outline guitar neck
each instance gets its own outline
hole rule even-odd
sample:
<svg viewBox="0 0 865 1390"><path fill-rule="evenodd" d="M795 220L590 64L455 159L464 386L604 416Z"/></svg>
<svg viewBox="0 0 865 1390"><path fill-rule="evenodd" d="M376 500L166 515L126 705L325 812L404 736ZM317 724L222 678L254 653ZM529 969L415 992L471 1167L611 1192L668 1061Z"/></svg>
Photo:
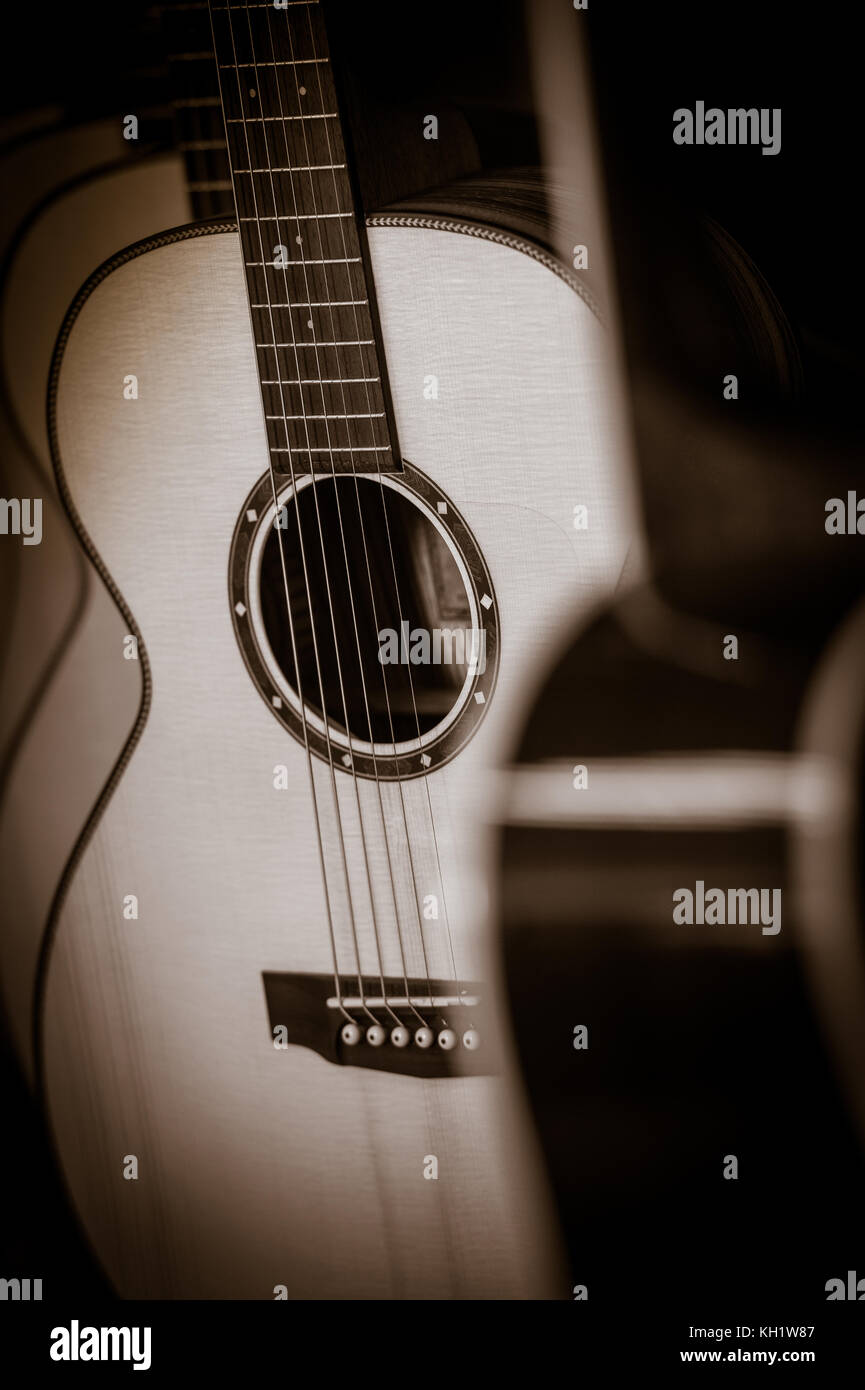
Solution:
<svg viewBox="0 0 865 1390"><path fill-rule="evenodd" d="M294 1L281 9L271 4L212 4L210 10L228 154L254 333L272 466L279 473L392 471L399 467L363 232L353 191L324 22L319 3Z"/></svg>
<svg viewBox="0 0 865 1390"><path fill-rule="evenodd" d="M200 4L166 4L161 7L161 19L167 55L169 93L174 116L175 141L184 158L189 196L195 221L234 216L234 201L228 160L208 4L203 0Z"/></svg>

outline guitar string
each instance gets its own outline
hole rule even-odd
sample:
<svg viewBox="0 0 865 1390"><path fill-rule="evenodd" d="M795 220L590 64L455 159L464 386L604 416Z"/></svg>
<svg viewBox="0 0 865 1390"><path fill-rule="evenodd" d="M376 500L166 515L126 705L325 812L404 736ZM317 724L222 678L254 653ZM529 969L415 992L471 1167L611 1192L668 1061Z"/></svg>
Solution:
<svg viewBox="0 0 865 1390"><path fill-rule="evenodd" d="M290 439L274 317L266 271L266 262L255 181L251 174L250 181L277 377L279 386L283 420L304 578L304 582L320 699L325 716L324 727L332 795L353 945L361 1009L374 1026L379 1021L367 1006L351 883L330 735L327 721L322 672L305 545L300 517L300 495L293 460L294 447ZM244 100L240 81L233 24L229 18L242 123L247 153L247 165L251 172L254 167L246 117L243 113ZM305 701L296 646L293 645L293 657L301 710L301 719L308 758L309 752ZM287 578L283 537L279 533L280 553L287 608L291 622L291 602ZM275 522L279 531L279 497L271 458L270 472L274 496ZM329 925L335 959L338 963L339 950L331 917ZM309 455L311 460L311 444L308 421L302 411ZM252 51L256 90L260 90L257 62ZM272 171L270 177L274 211L278 213ZM310 479L317 510L318 506L314 474L311 470ZM327 866L324 860L322 872L327 893ZM265 162L270 169L269 153L265 136ZM343 997L340 992L340 1003L343 1014L347 1014ZM336 637L331 604L331 620L336 648ZM252 42L250 17L247 4L247 19ZM296 367L299 375L299 363L295 346ZM322 540L322 557L327 572ZM310 773L314 784L314 769ZM335 973L339 979L338 964Z"/></svg>
<svg viewBox="0 0 865 1390"><path fill-rule="evenodd" d="M346 878L346 886L349 897L349 909L352 916L352 926L356 949L356 961L358 969L359 984L361 988L361 999L366 998L362 983L362 971L360 965L359 952L357 948L357 941L356 930L353 917L353 905L351 901L351 890L345 854L344 843L342 836L341 816L339 810L338 795L336 791L332 756L328 731L326 726L325 730L328 746L328 759L331 772L331 777L334 784L333 790L336 801L336 811L340 826L341 845L344 871ZM433 816L430 796L428 786L425 786L427 803L435 847L439 879L442 892L443 904L446 916L446 926L448 939L457 991L458 998L460 997L459 984L457 976L455 957L447 912L447 906L441 870L438 845ZM325 575L328 591L328 596L331 618L331 625L333 630L335 651L340 682L340 690L342 698L343 710L346 720L346 727L348 732L348 721L341 667L338 654L335 627L329 581L327 574L326 558L324 552L324 542L317 496L314 491L319 532L319 537L322 547L322 556L325 568ZM433 996L429 973L425 943L420 915L416 880L414 872L414 868L410 837L408 833L408 828L401 782L398 783L400 798L406 830L407 845L412 867L412 879L415 892L415 900L418 913L418 922L425 963L427 970L428 989L430 1000ZM377 925L375 918L375 904L369 868L369 862L364 835L364 855L370 895L370 901L374 916L374 922L376 937L376 945L379 958L380 976L380 982L382 989L382 996L386 1001L387 995L384 985L383 972L381 968L381 948ZM307 589L307 597L311 615L312 609L309 588L308 572L299 513L299 496L293 466L291 463L292 484L294 491L296 504L298 528L298 535L304 560L304 577ZM400 938L400 950L404 968L404 975L406 975L404 953L401 932L399 932L399 922L398 907L396 902L395 889L393 878L392 862L387 837L387 830L382 807L380 801L380 809L382 813L388 859L388 865L395 902L395 909L397 913L397 927ZM395 561L386 504L384 496L382 496L383 513L388 537L388 544L394 581L397 592L397 600L401 612L401 601L399 597L399 586L396 572ZM261 249L262 269L265 270L265 261L260 220L258 213L257 198L253 179L252 190L255 204L256 224L259 237L259 244ZM278 214L272 170L270 170L270 157L267 140L265 135L264 142L266 153L266 160L270 174L271 187L278 227ZM322 705L324 709L324 703L320 663L315 632L313 622L313 643L316 653L316 665L320 691L322 698ZM416 729L420 741L420 727L416 699L410 670L409 678ZM358 513L363 533L363 520L357 490L357 471L355 466L353 450L350 445L349 450L351 458L353 476L355 480L356 498L358 502ZM373 743L367 694L363 677L363 669L361 660L361 675L368 726L370 727L370 743ZM348 563L342 519L340 510L340 526L342 539L344 559L346 564L346 573L349 580L349 590L351 595ZM335 462L333 455L333 448L331 443L329 425L326 420L326 429L330 456L332 464L332 474L335 480L336 475ZM353 780L355 787L355 793L358 809L358 813L361 823L361 832L363 837L363 821L358 792L356 775L353 770ZM292 644L296 670L299 674L296 658L296 650L290 610L290 598L287 591L287 605L289 609L289 619L292 630ZM229 16L235 60L235 72L238 82L238 90L240 93L240 81L237 60L236 48L234 44L234 30ZM281 393L283 397L283 416L285 418L284 395L284 388L280 366L277 357L277 373ZM358 653L360 661L360 650L356 616L352 595L352 614L355 633L355 639L358 645ZM268 308L271 319L271 324L274 329L272 336L275 344L276 337L271 304L269 287L267 287ZM284 587L288 590L287 576L285 572L285 566L284 553L282 549L282 537L280 537L281 562L283 566L283 572ZM387 683L385 678L385 693L388 710L388 717L392 733L392 739L394 743L392 726L392 719L389 699L387 693ZM368 575L371 588L371 599L372 597L372 589L371 574L369 574L368 553L366 543L365 532L362 536L364 547L364 551L367 562ZM304 737L307 748L308 762L310 758L306 726L306 717L304 712L302 719L304 726ZM241 116L248 151L250 150L248 129L247 129L245 117ZM305 253L301 251L301 260L304 267L304 278L307 285L309 284L305 261L306 261ZM313 45L313 52L315 55L315 40L312 32L310 7L305 5L310 23L310 28ZM292 191L295 203L295 212L297 209L297 204L293 173L290 173ZM252 28L248 11L250 6L246 5L247 17L250 33L250 41L253 42ZM315 476L312 470L312 461L310 457L311 476L310 481L315 490L316 484ZM338 966L335 959L335 972L337 980L337 994L341 994L338 981L339 973ZM301 124L304 134L304 141L308 150L305 127L306 121L302 117ZM257 82L258 80L258 65L253 52L253 64ZM381 791L377 773L377 764L374 764L376 773L376 783L380 799ZM344 249L346 249L344 227L340 226L340 231L342 238ZM271 465L271 475L272 487L276 492L276 484ZM304 421L307 437L307 442L309 443L308 423L305 418L304 410ZM287 420L283 418L286 431L286 441L290 445L288 435ZM352 308L356 326L358 317L356 308ZM284 111L281 107L283 129L285 130L285 122ZM330 149L330 135L325 126L329 151ZM314 343L317 365L319 362L317 345ZM268 14L268 27L270 34L272 47L272 32L270 28L270 20ZM338 493L336 491L336 483L334 483L335 493L337 497L337 506L339 511ZM368 385L365 385L365 392L369 402L369 396ZM253 162L251 157L248 161L248 167L253 168ZM388 1009L395 1021L398 1021L392 1010ZM335 173L332 169L333 182L336 187ZM287 293L287 277L284 272L284 278ZM298 364L298 379L302 375L299 369L299 360ZM278 510L278 496L275 500L275 506ZM407 998L410 997L406 979ZM297 73L295 70L295 83L298 83ZM321 92L321 79L319 74L319 89ZM323 866L323 872L326 878L326 867ZM297 349L295 343L295 356L297 360ZM315 212L317 217L317 207L314 202ZM379 463L377 471L381 472L381 467ZM241 94L241 108L244 102ZM309 301L309 292L307 287L307 296ZM369 1016L369 1009L364 1010ZM327 272L325 271L325 282L327 277ZM333 318L333 311L331 306L331 315ZM344 388L341 384L344 398ZM318 375L321 376L320 366ZM381 487L382 495L385 490ZM414 1013L419 1017L415 1008ZM279 90L279 85L277 81L277 90ZM288 147L286 136L286 149ZM332 152L330 161L332 165ZM357 334L359 340L359 328Z"/></svg>
<svg viewBox="0 0 865 1390"><path fill-rule="evenodd" d="M338 953L322 832L320 811L306 721L303 713L305 709L297 650L295 629L290 597L283 541L280 529L276 527L278 536L280 559L289 625L291 647L301 704L305 754L312 798L318 850L330 940L336 995L340 1011L350 1024L355 1020L345 1007L338 960ZM217 61L217 71L221 102L226 123L226 140L235 203L239 217L241 205L227 123L227 113L219 64L220 47L217 40L212 0L208 0L214 51ZM225 12L231 37L234 66L241 112L241 122L248 154L250 153L249 138L243 111L243 101L230 4L226 4ZM279 509L278 492L271 455L268 451L268 463L274 507L274 519L278 521ZM263 243L254 183L251 179L255 220L262 257L264 261ZM310 603L308 575L301 537L301 548L308 603ZM269 313L273 344L277 342L272 309ZM317 647L315 647L316 664L321 687L321 675ZM292 460L289 452L292 485L296 487ZM334 774L328 740L328 758L332 779ZM274 346L277 374L280 375L278 353ZM358 984L363 998L362 980L358 969ZM288 445L288 426L285 420L286 440ZM239 239L243 250L243 236Z"/></svg>
<svg viewBox="0 0 865 1390"><path fill-rule="evenodd" d="M440 1226L446 1252L444 1267L453 1297L458 1297L460 1292L457 1266L455 1233L446 1189L441 1192L441 1200L438 1206ZM443 1142L447 1148L450 1125L445 1120L438 1093L432 1088L424 1087L423 1102L426 1118L426 1130L430 1151L434 1148L440 1151ZM397 777L398 791L405 829L410 871L414 897L431 1014L433 1007L433 993L423 927L417 883L406 811L402 779ZM381 480L381 464L377 457L378 484L381 494L398 612L402 617L402 605L391 536L384 501L385 487ZM382 666L382 671L391 740L395 754L396 748L386 675ZM308 3L305 7L310 33L313 57L317 56L311 9ZM352 453L352 470L362 535L363 529L358 490L357 474ZM420 726L409 666L409 683L412 696L418 740L420 747ZM321 109L326 110L319 63L314 63L314 68L317 74ZM326 120L324 124L328 150L328 162L332 167L334 160ZM342 243L343 254L348 255L343 221L338 219ZM367 567L375 627L377 631L371 576L367 559ZM355 340L360 338L357 309L352 306L355 328ZM372 410L368 383L364 383L368 412ZM338 191L336 183L335 170L331 169L335 200L338 204ZM461 996L454 962L454 975L456 995ZM439 879L444 903L443 885L439 865ZM424 779L429 802L429 791L426 777ZM297 71L295 66L295 82L297 85ZM301 128L305 128L305 122L301 120ZM289 24L289 42L292 43ZM432 822L432 812L430 803L430 817ZM366 558L366 546L364 541L364 552Z"/></svg>
<svg viewBox="0 0 865 1390"><path fill-rule="evenodd" d="M414 863L402 779L396 778L399 799L408 855L413 899L418 922L420 944L429 1001L432 1008L433 992L427 951L422 924L418 896L417 879ZM353 451L351 453L352 472L355 488L355 497L358 513L373 614L374 630L378 630L374 591L363 523L356 468ZM386 672L382 664L381 670L386 709L393 753L396 757L396 744ZM311 10L307 7L313 58L317 59L318 53L312 28ZM325 102L320 66L316 61L315 65L322 108ZM334 164L329 132L325 123L325 133L328 149L328 163ZM352 306L356 339L360 336L357 308ZM347 252L344 224L340 220L339 225L343 252ZM371 401L368 383L364 382L364 386L368 413L371 413ZM332 167L331 174L335 198L338 202L338 191L335 174ZM395 901L396 922L401 944L402 940L398 908ZM412 1004L412 1010L421 1023L426 1027L426 1022ZM396 593L398 609L402 617L401 601L397 584ZM293 55L293 46L289 26L289 41ZM301 120L301 127L305 135L305 120ZM295 71L295 83L299 93L297 75ZM370 726L370 744L374 743ZM377 464L378 471L381 475L381 465Z"/></svg>
<svg viewBox="0 0 865 1390"><path fill-rule="evenodd" d="M402 779L396 778L397 786L405 835L412 886L412 895L418 916L419 936L427 986L427 995L431 1003L433 995L426 944L421 923L416 876L402 783ZM349 449L355 492L355 499L358 513L359 527L363 548L373 616L374 628L377 632L377 619L373 585L358 485L358 477L353 448ZM312 27L311 9L308 2L305 7L309 21L311 48L317 80L323 109L325 102L315 37ZM382 665L381 671L388 722L391 738L392 751L396 754L396 745L386 673ZM328 162L331 167L331 176L335 197L338 203L339 195L333 163L333 151L330 139L330 133L325 122L324 127L328 150ZM367 706L367 719L371 751L377 783L378 779L377 762L371 725ZM356 340L360 338L360 329L357 308L352 302L350 306L354 320ZM402 953L402 936L398 904L394 895L394 903L396 923ZM301 112L300 123L308 158L309 145L306 136L306 118ZM347 247L344 224L339 220L339 228L343 251L347 253ZM371 413L371 401L368 382L363 382L369 416ZM300 91L295 65L295 84L298 96L298 109L301 110ZM290 22L288 26L289 42L293 59L294 51ZM411 1009L422 1024L426 1025L426 1020L422 1018L413 1004ZM315 212L318 217L317 202L313 185L312 193ZM344 384L340 381L340 386L344 405L345 399ZM383 827L387 841L387 829L382 810ZM401 604L397 586L397 601L401 611ZM377 462L377 471L381 474L381 464ZM324 276L327 284L327 273L325 269ZM333 323L333 313L331 308L331 315ZM381 802L381 794L379 789L379 797Z"/></svg>
<svg viewBox="0 0 865 1390"><path fill-rule="evenodd" d="M382 834L384 838L385 855L387 856L389 885L391 883L391 897L394 904L394 913L402 970L402 979L410 1011L421 1025L426 1028L426 1019L421 1015L412 1001L412 991L409 986L409 972L407 968L405 946L403 939L399 906L399 900L389 839L387 819L381 788L381 779L378 773L378 760L375 754L375 740L373 736L373 720L371 722L370 705L363 673L363 659L354 599L352 592L342 519L342 510L339 504L339 493L335 463L331 473L334 480L334 494L337 499L337 510L342 538L343 558L345 562L350 604L352 608L352 625L355 632L355 642L360 673L360 682L362 686L364 709L370 739L371 759L381 821ZM378 626L373 587L373 574L371 574L369 554L359 495L357 491L357 472L355 464L355 447L349 442L348 450L352 467L352 474L355 479L355 489L357 504L357 519L359 523L360 538L363 544L363 551L370 591L370 602L373 609L373 623L376 631ZM286 11L286 36L288 36L289 54L295 76L295 87L298 98L299 123L303 138L307 167L312 164L312 156L306 134L306 119L302 113L302 104L298 74L298 66L295 62L295 47L292 36L291 22ZM325 260L325 242L313 179L310 179L310 190L312 194L313 220L317 223L318 241L321 251L321 260ZM324 296L330 310L332 340L337 341L338 335L327 269L327 265L323 264ZM288 154L288 129L286 129L285 113L281 86L277 79L275 86L280 104L280 114L285 143L286 154ZM321 97L321 110L324 110L324 93L321 84L320 64L318 64L318 53L313 35L313 58L318 76L318 91ZM343 415L348 421L348 401L345 394L345 382L339 373L339 393L341 393ZM274 69L277 59L273 31L268 10L267 25L271 55L274 61ZM334 206L338 213L343 210L339 205L339 191L335 171L331 170L334 187ZM342 248L348 266L348 246L341 218L337 217L342 236ZM324 381L318 382L325 416L327 416L327 398L325 400ZM381 670L389 716L389 704L387 682L383 666ZM360 342L360 327L355 308L355 340ZM334 164L334 155L331 148L330 135L328 135L328 161ZM409 837L409 828L405 819L405 806L403 806L403 820L405 824L406 842ZM427 969L427 987L431 997L432 991L430 977ZM367 388L367 404L370 408L371 417L371 400ZM295 198L295 213L298 213L298 205ZM426 951L424 951L424 965L426 965ZM291 164L291 160L286 160L286 164ZM292 196L294 191L292 178ZM348 271L350 285L350 271ZM316 362L318 367L317 353Z"/></svg>
<svg viewBox="0 0 865 1390"><path fill-rule="evenodd" d="M352 612L355 634L355 640L358 646L358 658L369 732L369 740L371 749L386 847L389 845L386 819L383 810L375 749L361 657L359 635L355 616L354 603L352 597ZM442 1133L441 1114L437 1114L436 1121L431 1118L430 1109L438 1111L437 1097L432 1094L429 1087L424 1087L422 1096L423 1106L426 1117L426 1143L428 1152L440 1147L440 1140L434 1140L433 1135ZM358 493L357 472L353 450L350 446L349 451L357 505L359 526L363 547L371 600L374 627L377 632L377 621L371 571L369 562L364 523ZM300 126L303 135L306 165L311 165L313 161L309 155L309 145L306 128L307 123L302 114L297 66L290 17L286 15L290 57L293 65L298 111L301 115ZM388 865L391 876L391 886L394 897L394 910L403 968L406 999L410 1001L412 997L408 983L400 922L399 906L397 901L390 856L388 848ZM444 1241L450 1256L445 1260L445 1268L448 1273L448 1281L452 1286L454 1282L451 1272L454 1266L452 1234L446 1212L443 1217L444 1223ZM319 217L314 178L310 174L310 185L318 229L322 261L326 261L324 237ZM386 1193L379 1182L379 1198L384 1221L384 1229L387 1233L390 1224L388 1218L389 1205ZM348 282L351 287L352 277L348 260L348 251L343 220L337 217L341 236L343 253L348 273ZM403 1277L401 1260L397 1259L394 1246L389 1262L393 1278L401 1282ZM421 930L421 943L423 951L426 973L428 996L432 1005L433 993L426 956L425 944ZM382 667L386 704L394 749L395 745L385 671ZM403 798L401 780L398 784L405 828L406 842L410 851L410 839ZM321 82L320 64L314 61L313 66L319 77L320 111L327 110ZM312 56L317 59L318 55L312 25L311 10L306 6L312 44ZM339 209L341 205L335 174L335 169L331 168L334 197L334 208ZM332 167L335 163L326 120L323 122L327 136L328 154L328 162ZM356 307L352 306L355 329L355 341L359 342L362 336L359 329L359 319ZM342 378L344 374L338 371L344 413L348 414L346 407L345 387ZM327 267L323 265L325 292L324 298L332 303L328 284ZM420 1024L425 1027L426 1021L413 1005L409 1005ZM268 14L268 27L271 39L271 52L275 60L272 31ZM368 387L366 385L367 411L371 415L371 406ZM277 81L277 89L280 93L280 110L284 117L281 91ZM346 557L346 576L349 583L349 592L351 595L351 586ZM342 335L332 332L332 340L337 341ZM335 324L335 316L331 307L331 326ZM355 293L352 289L348 298L355 299ZM338 486L334 475L334 491L337 492ZM375 1171L377 1176L380 1165L376 1164ZM415 884L414 873L412 868L412 884ZM359 348L361 363L364 355ZM363 370L360 375L367 376L368 372ZM288 141L286 135L286 151L288 154ZM339 349L337 349L337 361L339 364ZM322 386L322 400L324 404L324 391ZM370 287L366 287L365 291L368 295ZM286 163L290 166L291 160L287 159ZM283 118L283 129L285 132L285 122ZM324 407L325 413L327 408L325 403ZM307 301L311 297L307 294Z"/></svg>
<svg viewBox="0 0 865 1390"><path fill-rule="evenodd" d="M453 972L455 997L462 1003L461 981L457 969L441 864L439 847L428 777L421 778L424 785L438 879L442 900L445 928ZM387 507L386 488L379 480L382 509L398 610L402 619L402 604ZM407 823L406 832L420 936L428 983L429 974L421 908ZM407 674L419 748L422 747L419 715L411 670L409 662ZM307 2L305 9L309 26L313 55L316 56L315 39L310 6ZM397 779L404 820L406 816L402 781ZM333 163L329 132L325 122L325 134L328 146L328 163ZM324 105L320 68L315 65L321 100ZM364 383L368 410L371 406L368 382ZM339 223L344 253L346 248L344 226ZM352 307L356 330L358 326L357 308ZM336 192L335 173L332 169L331 173ZM381 475L381 465L377 462L377 470ZM393 739L393 726L390 720L391 734ZM430 985L429 996L432 1001L432 990ZM390 719L390 706L388 701L388 714Z"/></svg>
<svg viewBox="0 0 865 1390"><path fill-rule="evenodd" d="M343 716L350 749L350 727L331 586L318 494L318 485L313 460L308 421L301 394L301 413L304 420L310 471L310 487L312 491L321 553L331 631ZM388 1002L388 993L385 982L378 918L369 859L369 853L358 779L352 754L349 750L348 757L359 827L378 967L379 982L384 1010L392 1019L395 1026L399 1026L401 1021ZM324 697L323 686L320 681L322 719L325 730L333 779L333 791L336 812L340 827L340 837L353 938L356 946L358 973L364 1010L378 1023L366 1004L355 914L337 789L330 750L329 716ZM268 170L278 236L280 218L267 131L262 129L265 166ZM259 73L249 5L245 4L250 45L250 55L255 76L256 91L260 91ZM307 303L311 303L310 282L302 236L297 243L300 249ZM286 399L282 384L281 373L278 369L283 418L290 458L292 449L286 415ZM325 427L328 453L331 459L332 471L335 477L335 463L328 419L325 414ZM299 541L303 550L299 492L295 485L294 492ZM298 380L302 375L294 327L289 317ZM295 212L298 206L292 162L289 158L287 165ZM262 272L269 307L271 302L264 254L262 249ZM312 333L318 376L322 375L314 325ZM315 620L311 597L308 592L310 620L315 646ZM348 559L340 515L341 542L346 570L348 576ZM284 263L282 267L286 302L289 303L287 267ZM275 74L274 83L279 91L279 79ZM300 717L305 721L305 706ZM339 503L337 497L337 510L339 516ZM286 135L286 152L289 153ZM254 175L250 179L254 186Z"/></svg>

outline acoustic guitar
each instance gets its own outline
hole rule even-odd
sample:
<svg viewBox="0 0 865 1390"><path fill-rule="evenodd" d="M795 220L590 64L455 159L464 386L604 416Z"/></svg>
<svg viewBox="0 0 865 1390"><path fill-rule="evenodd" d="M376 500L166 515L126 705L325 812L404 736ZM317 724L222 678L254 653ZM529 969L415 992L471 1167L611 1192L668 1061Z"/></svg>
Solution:
<svg viewBox="0 0 865 1390"><path fill-rule="evenodd" d="M616 586L634 522L597 307L579 274L518 235L432 211L359 216L320 4L210 7L237 217L146 239L105 263L76 297L58 341L48 403L58 486L86 554L123 616L128 639L116 662L141 672L141 707L62 879L43 954L38 1029L39 1077L62 1168L84 1228L117 1290L126 1297L537 1298L564 1293L548 1204L499 1008L496 968L484 928L484 769L496 759L517 684L568 610L585 610Z"/></svg>
<svg viewBox="0 0 865 1390"><path fill-rule="evenodd" d="M120 113L83 126L37 129L38 138L16 143L6 154L3 178L11 191L0 236L5 255L0 312L2 363L0 470L3 497L39 499L42 521L39 545L5 540L1 555L8 568L8 613L0 616L4 669L0 690L0 879L6 884L0 915L0 977L9 1032L27 1076L32 1079L34 988L41 944L54 893L82 825L98 796L113 758L133 727L140 699L139 671L127 662L124 680L117 679L117 659L127 628L110 595L86 563L56 492L47 433L45 398L53 348L67 308L89 273L125 245L189 221L233 214L233 198L207 4L160 7L169 96L173 113L172 149L160 149L169 133L164 110L151 104L139 112L138 140L125 140L126 120ZM420 178L427 181L463 166L438 159L434 141ZM466 162L465 141L451 141Z"/></svg>

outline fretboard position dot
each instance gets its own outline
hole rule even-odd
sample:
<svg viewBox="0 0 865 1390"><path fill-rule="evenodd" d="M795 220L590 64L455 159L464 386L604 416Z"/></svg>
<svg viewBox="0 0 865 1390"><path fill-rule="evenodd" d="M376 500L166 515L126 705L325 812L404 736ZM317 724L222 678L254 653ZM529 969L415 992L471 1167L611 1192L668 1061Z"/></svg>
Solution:
<svg viewBox="0 0 865 1390"><path fill-rule="evenodd" d="M391 1032L391 1041L395 1047L402 1048L407 1046L410 1040L410 1034L408 1029L403 1026L395 1026Z"/></svg>
<svg viewBox="0 0 865 1390"><path fill-rule="evenodd" d="M451 1029L446 1028L440 1032L437 1039L439 1047L445 1050L451 1050L456 1046L457 1040L456 1033Z"/></svg>
<svg viewBox="0 0 865 1390"><path fill-rule="evenodd" d="M300 86L299 91L300 96L305 96L307 90L304 86Z"/></svg>
<svg viewBox="0 0 865 1390"><path fill-rule="evenodd" d="M469 1029L464 1033L462 1038L463 1046L469 1050L476 1050L480 1042L479 1034L473 1029Z"/></svg>
<svg viewBox="0 0 865 1390"><path fill-rule="evenodd" d="M310 320L307 320L306 326L311 329L313 328L313 323L312 319L308 319Z"/></svg>
<svg viewBox="0 0 865 1390"><path fill-rule="evenodd" d="M372 1046L377 1047L383 1044L386 1038L386 1031L382 1025L374 1024L367 1029L366 1036L367 1042Z"/></svg>
<svg viewBox="0 0 865 1390"><path fill-rule="evenodd" d="M297 235L295 238L295 242L299 245L302 244L302 239L301 235Z"/></svg>
<svg viewBox="0 0 865 1390"><path fill-rule="evenodd" d="M421 1027L415 1031L414 1039L417 1046L424 1049L430 1047L433 1041L433 1031L427 1027Z"/></svg>
<svg viewBox="0 0 865 1390"><path fill-rule="evenodd" d="M350 1046L354 1046L360 1041L361 1033L359 1026L353 1023L347 1023L342 1028L341 1035L343 1042Z"/></svg>
<svg viewBox="0 0 865 1390"><path fill-rule="evenodd" d="M255 89L250 87L249 91L249 95L251 98L255 98L257 94Z"/></svg>

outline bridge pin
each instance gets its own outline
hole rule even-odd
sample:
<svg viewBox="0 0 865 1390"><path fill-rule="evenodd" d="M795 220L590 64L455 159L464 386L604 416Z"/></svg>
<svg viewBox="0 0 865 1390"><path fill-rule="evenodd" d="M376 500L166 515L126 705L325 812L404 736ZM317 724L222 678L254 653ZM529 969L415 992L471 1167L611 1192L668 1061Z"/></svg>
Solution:
<svg viewBox="0 0 865 1390"><path fill-rule="evenodd" d="M474 1050L478 1048L480 1041L479 1035L477 1031L473 1029L469 1029L463 1034L462 1041L465 1048L469 1050Z"/></svg>
<svg viewBox="0 0 865 1390"><path fill-rule="evenodd" d="M424 1049L430 1047L433 1041L433 1031L427 1027L421 1027L415 1032L414 1039L417 1046Z"/></svg>
<svg viewBox="0 0 865 1390"><path fill-rule="evenodd" d="M354 1023L348 1023L343 1026L341 1033L342 1041L348 1045L352 1046L357 1044L361 1038L361 1029Z"/></svg>
<svg viewBox="0 0 865 1390"><path fill-rule="evenodd" d="M386 1038L386 1031L382 1025L374 1024L367 1029L366 1038L369 1044L375 1047L382 1045Z"/></svg>
<svg viewBox="0 0 865 1390"><path fill-rule="evenodd" d="M444 1050L450 1050L455 1047L457 1040L456 1033L451 1029L446 1028L439 1033L437 1041L439 1046Z"/></svg>
<svg viewBox="0 0 865 1390"><path fill-rule="evenodd" d="M391 1041L395 1047L402 1048L407 1046L410 1040L410 1034L408 1029L403 1026L395 1026L391 1032Z"/></svg>

